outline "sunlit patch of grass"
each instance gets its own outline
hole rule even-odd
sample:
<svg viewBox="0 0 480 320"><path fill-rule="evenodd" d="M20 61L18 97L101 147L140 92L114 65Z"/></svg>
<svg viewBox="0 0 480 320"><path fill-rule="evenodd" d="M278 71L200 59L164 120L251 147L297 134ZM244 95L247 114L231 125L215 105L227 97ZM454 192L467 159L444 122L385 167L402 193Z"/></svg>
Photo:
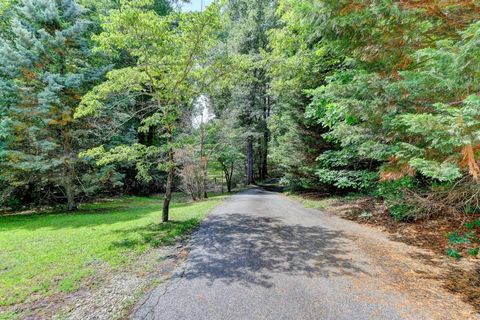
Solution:
<svg viewBox="0 0 480 320"><path fill-rule="evenodd" d="M49 296L56 293L76 291L83 278L94 275L98 268L110 268L114 270L123 267L147 250L154 247L173 243L178 238L193 230L205 214L221 201L222 197L214 197L201 202L188 202L186 198L177 196L171 206L171 222L164 224L160 223L162 211L162 199L158 197L127 197L110 201L82 205L77 214L58 213L9 216L0 217L0 306L6 306Z"/></svg>
<svg viewBox="0 0 480 320"><path fill-rule="evenodd" d="M327 209L335 203L339 201L339 198L335 197L330 197L319 199L312 199L305 197L301 195L290 193L291 194L287 194L287 196L301 203L304 207L309 208L321 210Z"/></svg>
<svg viewBox="0 0 480 320"><path fill-rule="evenodd" d="M17 314L9 311L10 312L0 312L0 320L14 320L18 318Z"/></svg>

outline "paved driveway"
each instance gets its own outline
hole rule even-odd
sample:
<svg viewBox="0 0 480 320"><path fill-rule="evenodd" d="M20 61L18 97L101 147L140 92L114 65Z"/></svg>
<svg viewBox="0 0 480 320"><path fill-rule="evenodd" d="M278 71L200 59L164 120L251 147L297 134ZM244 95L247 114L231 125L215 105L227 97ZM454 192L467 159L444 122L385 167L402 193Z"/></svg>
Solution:
<svg viewBox="0 0 480 320"><path fill-rule="evenodd" d="M417 258L412 257L412 253L423 254L403 244L388 240L384 234L371 228L353 223L316 210L306 209L282 195L257 189L253 189L232 196L210 214L193 236L189 244L190 254L176 271L172 279L156 288L138 304L131 319L190 319L194 320L265 319L476 319L472 309L442 289L437 281L428 276L438 272L434 267L420 263Z"/></svg>

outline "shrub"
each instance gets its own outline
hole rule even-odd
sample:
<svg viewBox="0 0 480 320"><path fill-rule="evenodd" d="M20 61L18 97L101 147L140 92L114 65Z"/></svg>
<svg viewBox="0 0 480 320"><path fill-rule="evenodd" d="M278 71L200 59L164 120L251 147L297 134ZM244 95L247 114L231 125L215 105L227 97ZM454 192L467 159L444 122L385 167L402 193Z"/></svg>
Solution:
<svg viewBox="0 0 480 320"><path fill-rule="evenodd" d="M418 184L414 178L410 177L405 177L397 180L383 181L378 184L376 195L383 198L390 213L395 219L399 221L412 220L418 218L416 214L415 207L409 204L406 200L406 190L410 190L416 188Z"/></svg>
<svg viewBox="0 0 480 320"><path fill-rule="evenodd" d="M319 169L315 172L319 178L320 182L332 185L340 189L351 189L360 191L367 192L373 189L378 179L378 173L366 170L339 170Z"/></svg>
<svg viewBox="0 0 480 320"><path fill-rule="evenodd" d="M446 253L448 256L456 259L460 259L462 256L458 250L450 248L448 248L446 252Z"/></svg>
<svg viewBox="0 0 480 320"><path fill-rule="evenodd" d="M474 257L478 256L479 252L480 252L480 248L478 247L474 248L472 248L468 250L469 255Z"/></svg>

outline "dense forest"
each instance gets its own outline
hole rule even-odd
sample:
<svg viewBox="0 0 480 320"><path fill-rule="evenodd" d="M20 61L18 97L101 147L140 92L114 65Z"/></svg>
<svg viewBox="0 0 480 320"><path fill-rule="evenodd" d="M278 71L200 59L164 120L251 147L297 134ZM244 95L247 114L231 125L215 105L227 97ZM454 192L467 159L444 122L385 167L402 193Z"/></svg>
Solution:
<svg viewBox="0 0 480 320"><path fill-rule="evenodd" d="M11 1L2 1L1 50L0 206L12 209L65 203L72 212L79 202L109 194L145 194L165 192L165 221L171 191L182 189L196 199L204 198L213 185L209 169L220 172L216 187L224 180L229 190L240 182L248 184L274 177L295 190L306 189L372 193L385 199L392 215L401 220L472 210L478 206L478 160L480 100L479 5L474 1L347 1L233 0L213 4L203 11L182 13L177 9L180 3L163 0L137 1Z"/></svg>

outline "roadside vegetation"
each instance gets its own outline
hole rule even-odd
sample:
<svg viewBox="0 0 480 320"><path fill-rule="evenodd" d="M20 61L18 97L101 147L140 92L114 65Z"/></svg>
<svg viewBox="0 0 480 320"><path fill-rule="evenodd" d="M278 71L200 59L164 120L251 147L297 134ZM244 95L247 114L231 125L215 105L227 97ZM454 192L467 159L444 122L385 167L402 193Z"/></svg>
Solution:
<svg viewBox="0 0 480 320"><path fill-rule="evenodd" d="M33 304L39 300L44 300L51 296L73 292L84 286L89 286L89 279L94 279L99 271L113 273L126 269L145 252L155 247L173 245L194 229L207 212L219 203L223 197L215 196L200 202L193 202L184 196L176 195L173 199L171 211L171 221L167 223L158 223L162 213L162 197L127 197L94 203L82 204L74 215L64 212L49 212L37 214L25 214L0 217L0 241L2 248L0 255L0 311L15 310L12 306Z"/></svg>

